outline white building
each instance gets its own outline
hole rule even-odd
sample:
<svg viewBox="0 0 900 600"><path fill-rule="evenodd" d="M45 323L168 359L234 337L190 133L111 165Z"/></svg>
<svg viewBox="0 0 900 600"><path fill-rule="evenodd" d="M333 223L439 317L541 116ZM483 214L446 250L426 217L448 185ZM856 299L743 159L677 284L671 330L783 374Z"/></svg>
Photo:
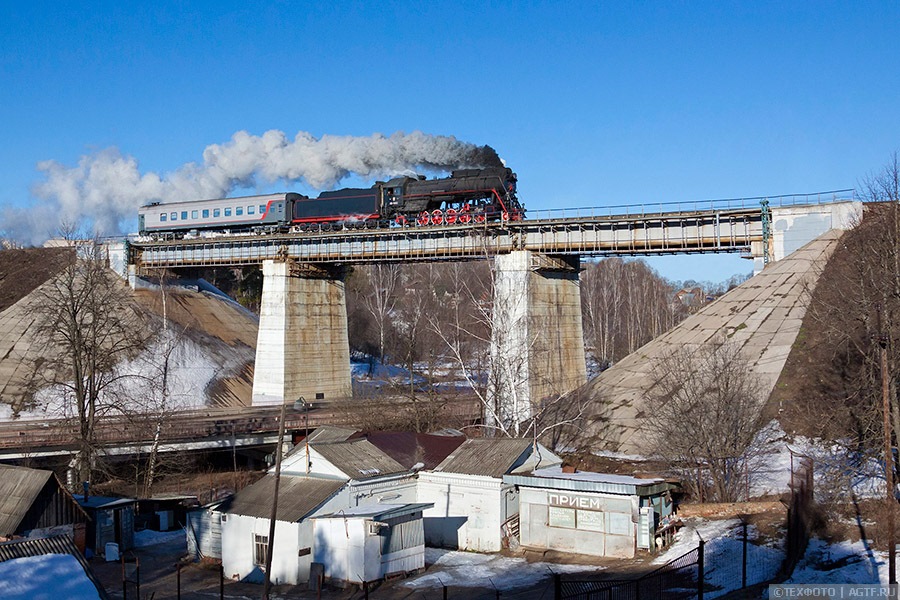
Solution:
<svg viewBox="0 0 900 600"><path fill-rule="evenodd" d="M379 580L391 574L412 572L424 569L424 552L425 544L422 517L422 510L433 506L429 504L371 504L339 511L331 514L313 518L315 540L325 541L315 544L314 561L323 564L325 578L357 584Z"/></svg>
<svg viewBox="0 0 900 600"><path fill-rule="evenodd" d="M531 473L506 475L503 479L506 484L518 486L520 509L520 542L523 547L608 557L632 558L638 549L651 549L657 524L674 510L670 492L675 486L659 478L643 479L629 476L573 471L556 466L538 469Z"/></svg>
<svg viewBox="0 0 900 600"><path fill-rule="evenodd" d="M350 430L325 427L291 450L283 460L271 575L272 582L296 584L308 581L313 563L321 563L326 578L355 583L374 581L389 575L424 568L424 545L483 552L497 552L515 538L527 547L603 556L632 557L638 548L650 548L655 524L672 511L669 483L656 479L563 471L560 458L542 445L523 439L471 439L460 444L444 436L378 433L368 439ZM275 477L271 473L221 506L222 558L225 575L237 579L263 582Z"/></svg>
<svg viewBox="0 0 900 600"><path fill-rule="evenodd" d="M505 474L529 472L538 467L561 464L561 459L542 445L525 439L469 439L454 451L432 471L420 471L418 482L418 502L433 503L434 507L423 511L426 545L481 552L495 552L501 550L505 538L515 534L518 527L519 497L515 484L503 482Z"/></svg>
<svg viewBox="0 0 900 600"><path fill-rule="evenodd" d="M341 547L346 543L316 536L314 517L329 516L371 505L390 505L394 511L404 511L403 507L416 502L416 475L363 438L325 443L299 444L284 458L280 480L271 578L272 582L296 584L308 581L311 564L316 556L328 555L333 542ZM240 580L263 581L275 477L271 474L240 492L228 503L222 505L222 560L226 576ZM380 533L385 537L392 537L390 525ZM416 551L420 553L424 565L424 545ZM403 514L422 513L420 508Z"/></svg>

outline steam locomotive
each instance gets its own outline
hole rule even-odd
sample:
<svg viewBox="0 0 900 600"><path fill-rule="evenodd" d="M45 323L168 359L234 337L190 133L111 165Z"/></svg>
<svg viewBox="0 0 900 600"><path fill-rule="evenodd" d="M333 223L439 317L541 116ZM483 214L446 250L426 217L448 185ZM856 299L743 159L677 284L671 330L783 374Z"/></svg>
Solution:
<svg viewBox="0 0 900 600"><path fill-rule="evenodd" d="M244 232L264 233L314 231L482 223L493 221L515 221L523 219L525 211L516 196L516 175L510 168L457 169L447 178L427 179L423 176L394 178L386 182L378 182L370 188L345 189L322 192L315 199L296 193L283 193L235 198L166 203L154 202L141 207L138 214L140 235L181 237L187 234L235 233Z"/></svg>

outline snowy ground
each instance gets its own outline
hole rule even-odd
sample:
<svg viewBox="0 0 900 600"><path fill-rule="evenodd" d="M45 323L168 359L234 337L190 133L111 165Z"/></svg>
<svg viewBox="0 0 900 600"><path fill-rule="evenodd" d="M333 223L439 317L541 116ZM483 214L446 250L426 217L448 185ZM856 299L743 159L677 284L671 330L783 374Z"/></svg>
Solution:
<svg viewBox="0 0 900 600"><path fill-rule="evenodd" d="M676 535L676 540L669 549L654 560L654 564L664 564L682 556L697 548L701 537L705 542L705 582L714 589L704 597L714 598L735 589L739 589L742 581L743 544L741 523L739 519L710 520L695 518L684 519L685 525ZM785 557L784 551L780 544L776 545L762 543L755 528L748 525L747 566L747 581L749 585L769 580L775 576Z"/></svg>
<svg viewBox="0 0 900 600"><path fill-rule="evenodd" d="M798 564L789 580L784 583L823 584L842 584L851 583L868 584L888 582L888 567L887 552L873 551L864 541L828 543L819 539L812 539L803 558Z"/></svg>
<svg viewBox="0 0 900 600"><path fill-rule="evenodd" d="M186 534L183 529L179 529L167 532L161 532L147 529L142 531L136 531L134 534L134 546L140 548L162 544L178 540L186 540Z"/></svg>
<svg viewBox="0 0 900 600"><path fill-rule="evenodd" d="M532 586L549 577L554 573L595 572L602 567L586 565L568 565L544 563L530 563L522 558L505 557L495 554L482 554L426 548L425 557L429 572L402 583L404 587L422 589L447 587L496 588L502 590L509 590Z"/></svg>

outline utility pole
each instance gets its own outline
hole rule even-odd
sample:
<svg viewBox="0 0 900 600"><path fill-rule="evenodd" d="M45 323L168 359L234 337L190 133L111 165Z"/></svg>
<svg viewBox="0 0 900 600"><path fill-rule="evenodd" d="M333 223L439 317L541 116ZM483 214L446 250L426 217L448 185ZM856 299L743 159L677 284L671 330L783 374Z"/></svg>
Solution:
<svg viewBox="0 0 900 600"><path fill-rule="evenodd" d="M271 580L270 576L274 546L276 517L279 491L282 450L285 428L285 405L283 402L281 406L278 441L276 450L274 494L270 519L266 557L264 585L262 595L262 600L269 600L269 590L271 586Z"/></svg>
<svg viewBox="0 0 900 600"><path fill-rule="evenodd" d="M887 490L886 494L889 561L889 584L897 584L896 573L896 555L895 522L894 514L897 501L894 493L892 437L891 432L890 409L889 379L887 353L887 338L882 335L880 343L880 351L882 383L883 417L885 464L885 473Z"/></svg>

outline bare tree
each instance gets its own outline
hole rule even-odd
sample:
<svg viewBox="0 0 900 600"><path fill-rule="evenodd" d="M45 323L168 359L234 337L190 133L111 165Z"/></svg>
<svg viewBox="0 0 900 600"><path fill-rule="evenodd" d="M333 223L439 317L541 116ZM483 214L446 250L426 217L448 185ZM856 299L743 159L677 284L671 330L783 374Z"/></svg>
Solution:
<svg viewBox="0 0 900 600"><path fill-rule="evenodd" d="M721 339L693 348L680 348L659 362L654 371L655 384L648 393L650 411L644 415L646 429L653 443L655 453L685 480L695 493L721 502L736 501L746 487L756 450L754 441L763 424L762 409L765 399L762 389L737 346Z"/></svg>
<svg viewBox="0 0 900 600"><path fill-rule="evenodd" d="M398 288L400 280L400 266L396 264L379 264L371 266L364 271L368 285L368 290L362 297L362 303L373 318L378 336L378 342L379 360L384 364L385 356L386 341L392 324L392 313L398 299Z"/></svg>
<svg viewBox="0 0 900 600"><path fill-rule="evenodd" d="M147 331L138 309L132 302L127 285L110 270L101 245L90 242L73 245L73 252L65 254L59 274L35 291L35 318L38 332L48 344L48 350L35 366L32 393L58 403L57 408L67 417L74 418L78 431L78 449L74 464L77 475L84 481L90 480L97 454L96 426L106 414L124 412L124 380L132 376L117 369L121 362L135 357L152 337Z"/></svg>
<svg viewBox="0 0 900 600"><path fill-rule="evenodd" d="M806 350L819 367L817 376L803 381L798 396L786 405L792 425L804 427L804 434L825 437L846 448L845 454L851 462L865 462L867 456L880 460L883 453L884 428L882 416L882 375L881 354L883 345L887 364L890 420L892 443L896 444L896 432L900 430L900 411L897 400L897 374L900 370L900 157L895 153L886 166L860 181L860 196L867 201L863 219L844 235L814 289L809 314L820 334L817 343L805 342Z"/></svg>
<svg viewBox="0 0 900 600"><path fill-rule="evenodd" d="M687 315L687 311L673 301L673 290L671 284L658 275L642 260L625 260L617 258L613 258L587 264L581 276L582 309L586 342L596 362L603 368L629 354L652 339L667 331Z"/></svg>
<svg viewBox="0 0 900 600"><path fill-rule="evenodd" d="M562 438L556 434L565 427L569 436L578 429L586 404L579 395L551 389L550 382L540 382L552 391L541 398L531 398L529 362L539 350L539 337L545 335L536 319L528 314L526 296L514 293L496 294L501 275L490 259L483 262L455 263L444 267L445 278L441 287L446 293L446 299L440 303L442 310L431 317L431 326L444 346L443 352L472 389L482 409L483 421L480 426L490 435L519 438L523 437L555 441Z"/></svg>

